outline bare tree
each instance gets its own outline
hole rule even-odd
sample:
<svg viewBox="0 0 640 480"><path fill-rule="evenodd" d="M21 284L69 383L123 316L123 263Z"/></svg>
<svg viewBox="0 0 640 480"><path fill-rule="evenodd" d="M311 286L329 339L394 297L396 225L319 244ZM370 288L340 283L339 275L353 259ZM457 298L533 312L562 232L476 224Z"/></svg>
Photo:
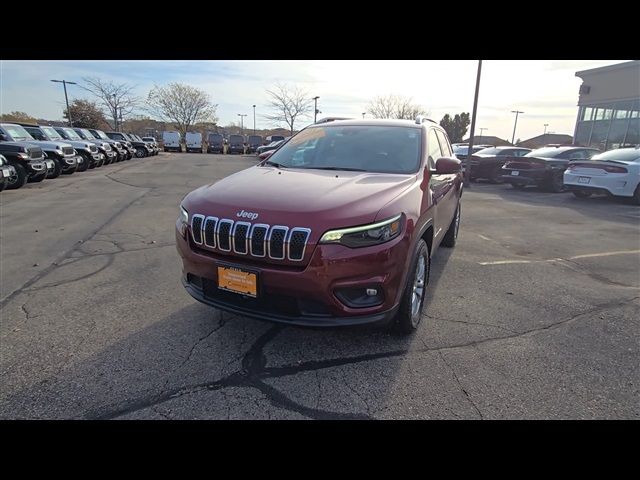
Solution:
<svg viewBox="0 0 640 480"><path fill-rule="evenodd" d="M115 129L127 116L131 114L138 103L138 99L133 94L134 85L124 84L117 84L113 82L96 77L87 77L82 80L86 83L80 87L90 92L98 99L100 106L106 110L105 115L107 115L112 119L111 126Z"/></svg>
<svg viewBox="0 0 640 480"><path fill-rule="evenodd" d="M389 119L406 119L413 120L419 115L428 115L428 112L420 105L414 104L412 98L398 95L387 95L375 97L370 103L367 108L367 113L371 114L374 118Z"/></svg>
<svg viewBox="0 0 640 480"><path fill-rule="evenodd" d="M174 123L183 137L192 125L203 122L218 122L216 112L218 105L212 103L207 92L192 86L176 82L170 83L166 86L154 86L149 93L147 100L148 111L166 121Z"/></svg>
<svg viewBox="0 0 640 480"><path fill-rule="evenodd" d="M270 96L269 107L273 110L273 114L264 115L265 118L279 124L284 122L290 130L292 136L293 134L295 121L300 117L307 117L312 109L313 101L307 91L297 86L290 86L283 83L279 83L271 90L267 90L267 94Z"/></svg>

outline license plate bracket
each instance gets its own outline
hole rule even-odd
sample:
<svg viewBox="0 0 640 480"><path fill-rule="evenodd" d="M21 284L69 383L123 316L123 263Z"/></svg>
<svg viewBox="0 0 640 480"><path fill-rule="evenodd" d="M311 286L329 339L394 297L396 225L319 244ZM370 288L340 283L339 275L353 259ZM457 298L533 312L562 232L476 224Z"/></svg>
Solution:
<svg viewBox="0 0 640 480"><path fill-rule="evenodd" d="M578 183L583 184L589 184L591 179L590 177L579 177L578 179Z"/></svg>
<svg viewBox="0 0 640 480"><path fill-rule="evenodd" d="M217 267L218 279L218 289L254 298L258 298L258 272L239 267L232 265L223 265L219 264Z"/></svg>
<svg viewBox="0 0 640 480"><path fill-rule="evenodd" d="M515 170L513 171L511 171L511 176L519 176L519 174L520 172Z"/></svg>

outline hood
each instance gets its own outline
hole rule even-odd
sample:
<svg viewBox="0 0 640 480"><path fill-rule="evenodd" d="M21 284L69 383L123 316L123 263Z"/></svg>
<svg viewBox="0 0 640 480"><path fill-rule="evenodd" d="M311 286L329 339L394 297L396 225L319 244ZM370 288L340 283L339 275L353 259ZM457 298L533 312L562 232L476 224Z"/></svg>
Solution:
<svg viewBox="0 0 640 480"><path fill-rule="evenodd" d="M22 152L36 150L41 150L40 148L36 148L33 142L28 142L2 141L0 144L0 152L4 151L7 152Z"/></svg>
<svg viewBox="0 0 640 480"><path fill-rule="evenodd" d="M183 201L183 205L191 215L196 213L238 220L248 220L237 216L242 210L259 215L250 222L293 227L307 227L312 229L312 240L328 229L361 225L374 222L378 211L415 182L415 175L402 175L356 172L291 169L255 166L227 177L214 184L206 185L190 193Z"/></svg>
<svg viewBox="0 0 640 480"><path fill-rule="evenodd" d="M42 148L46 150L54 150L65 147L73 148L71 144L66 142L50 141L40 141L36 140L34 141L29 141L28 143Z"/></svg>
<svg viewBox="0 0 640 480"><path fill-rule="evenodd" d="M87 148L87 144L93 144L93 142L88 142L84 140L65 140L65 143L69 144L75 148L78 149L85 149Z"/></svg>

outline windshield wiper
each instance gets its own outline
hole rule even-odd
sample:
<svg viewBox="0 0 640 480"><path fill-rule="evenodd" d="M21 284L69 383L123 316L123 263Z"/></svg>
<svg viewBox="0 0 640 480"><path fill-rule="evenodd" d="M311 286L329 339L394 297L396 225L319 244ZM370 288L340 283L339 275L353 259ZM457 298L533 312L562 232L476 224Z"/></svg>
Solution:
<svg viewBox="0 0 640 480"><path fill-rule="evenodd" d="M286 166L279 163L268 160L266 161L265 161L263 165L269 165L273 166L277 168L287 168Z"/></svg>
<svg viewBox="0 0 640 480"><path fill-rule="evenodd" d="M368 170L363 169L346 167L328 166L326 167L308 167L312 169L327 170L333 170L352 171L356 171L365 172Z"/></svg>

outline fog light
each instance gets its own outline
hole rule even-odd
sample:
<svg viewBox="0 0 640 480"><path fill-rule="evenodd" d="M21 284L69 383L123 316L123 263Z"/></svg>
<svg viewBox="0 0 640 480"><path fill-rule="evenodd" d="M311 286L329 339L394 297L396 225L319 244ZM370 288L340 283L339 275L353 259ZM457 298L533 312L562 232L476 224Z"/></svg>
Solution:
<svg viewBox="0 0 640 480"><path fill-rule="evenodd" d="M382 289L378 286L371 286L367 287L356 287L340 288L335 291L335 295L342 303L351 308L360 308L376 306L382 304L384 301L384 297Z"/></svg>

